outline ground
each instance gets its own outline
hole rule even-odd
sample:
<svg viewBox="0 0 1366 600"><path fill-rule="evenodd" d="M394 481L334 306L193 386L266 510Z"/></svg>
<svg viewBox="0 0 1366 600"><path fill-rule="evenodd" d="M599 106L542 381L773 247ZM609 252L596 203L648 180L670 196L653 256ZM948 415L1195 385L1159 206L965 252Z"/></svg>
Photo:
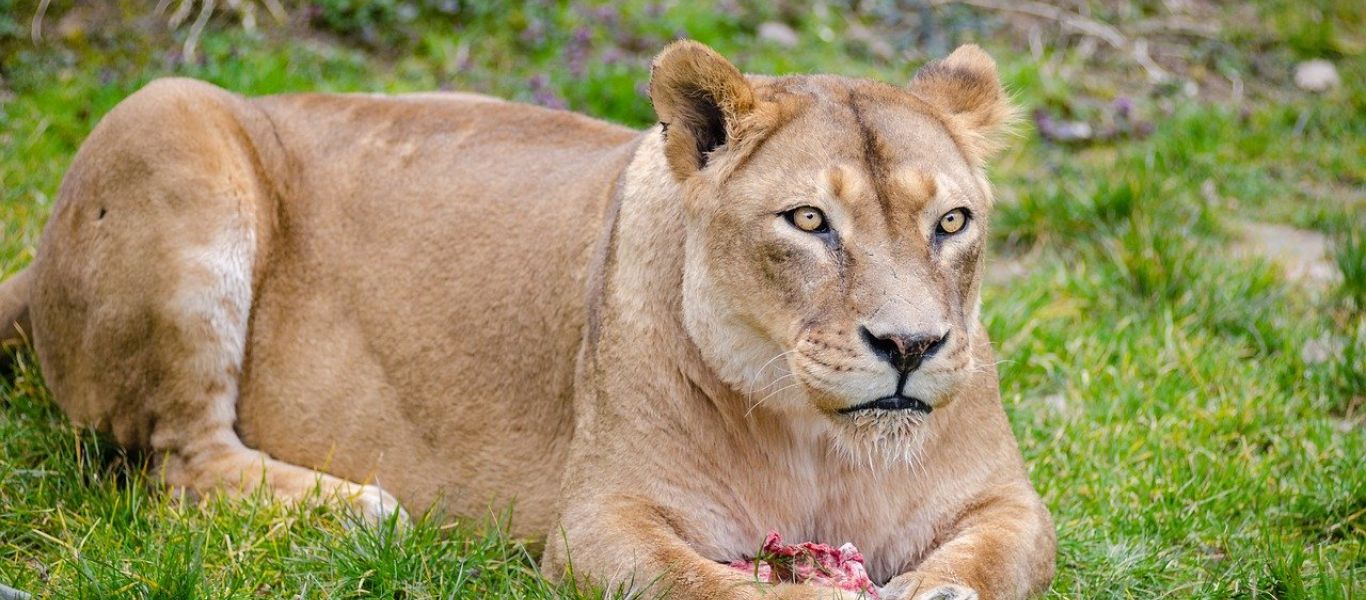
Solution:
<svg viewBox="0 0 1366 600"><path fill-rule="evenodd" d="M225 1L212 10L186 0L154 13L150 3L0 0L0 276L12 275L31 260L62 175L83 136L116 102L156 75L198 76L239 92L472 90L568 108L639 127L653 119L643 91L649 55L675 36L690 36L715 46L748 72L784 73L824 71L904 83L924 61L973 40L998 57L1007 83L1027 116L1010 148L992 170L999 197L984 315L999 354L1003 399L1035 483L1055 516L1060 546L1052 598L1345 598L1366 596L1366 116L1366 21L1357 2L1063 2L1058 9L1031 2L930 1L531 3L515 8L478 0ZM351 525L345 516L321 509L290 509L268 502L184 501L158 489L146 463L67 423L52 403L30 352L14 349L0 379L0 582L49 598L330 597L578 597L581 592L544 583L526 546L474 521L421 520L405 535ZM1327 59L1338 72L1340 85L1318 94L1296 88L1293 66L1309 59Z"/></svg>

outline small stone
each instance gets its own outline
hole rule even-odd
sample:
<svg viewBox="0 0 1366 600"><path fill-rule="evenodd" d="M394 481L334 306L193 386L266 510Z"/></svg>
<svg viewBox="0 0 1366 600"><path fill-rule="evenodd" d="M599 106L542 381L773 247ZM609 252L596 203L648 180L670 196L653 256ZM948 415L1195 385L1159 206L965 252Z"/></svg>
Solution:
<svg viewBox="0 0 1366 600"><path fill-rule="evenodd" d="M798 45L800 41L799 37L796 31L789 26L783 23L774 21L769 21L759 25L757 32L759 39L768 42L784 47L790 48Z"/></svg>
<svg viewBox="0 0 1366 600"><path fill-rule="evenodd" d="M1223 204L1223 200L1218 191L1217 184L1211 179L1205 179L1202 183L1200 189L1202 198L1207 205L1214 206L1219 206Z"/></svg>
<svg viewBox="0 0 1366 600"><path fill-rule="evenodd" d="M1079 141L1088 140L1093 137L1093 130L1089 123L1078 121L1058 121L1053 131L1052 137L1059 141Z"/></svg>
<svg viewBox="0 0 1366 600"><path fill-rule="evenodd" d="M868 53L882 60L890 60L895 57L896 51L892 44L871 29L861 24L856 22L851 23L845 34L849 39L865 48Z"/></svg>
<svg viewBox="0 0 1366 600"><path fill-rule="evenodd" d="M1327 60L1317 59L1299 63L1295 69L1294 79L1296 86L1304 90L1317 93L1325 92L1340 85L1341 81L1335 66Z"/></svg>
<svg viewBox="0 0 1366 600"><path fill-rule="evenodd" d="M1043 400L1044 404L1057 413L1062 414L1066 413L1068 409L1068 403L1066 398L1061 394L1051 394L1044 397Z"/></svg>
<svg viewBox="0 0 1366 600"><path fill-rule="evenodd" d="M1310 365L1325 363L1331 359L1341 355L1345 348L1345 341L1336 339L1327 333L1320 337L1306 342L1301 350L1301 358L1305 364Z"/></svg>

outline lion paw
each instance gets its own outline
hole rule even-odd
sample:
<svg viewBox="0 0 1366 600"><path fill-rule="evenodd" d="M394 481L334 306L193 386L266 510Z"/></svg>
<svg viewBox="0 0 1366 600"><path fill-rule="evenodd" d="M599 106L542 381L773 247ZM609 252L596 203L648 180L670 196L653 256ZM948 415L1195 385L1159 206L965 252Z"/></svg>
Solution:
<svg viewBox="0 0 1366 600"><path fill-rule="evenodd" d="M916 597L916 600L979 600L979 595L973 590L963 586L952 584L944 584L936 587Z"/></svg>
<svg viewBox="0 0 1366 600"><path fill-rule="evenodd" d="M969 587L959 584L947 582L944 578L923 573L913 572L895 578L882 588L881 597L888 600L979 600L979 594Z"/></svg>

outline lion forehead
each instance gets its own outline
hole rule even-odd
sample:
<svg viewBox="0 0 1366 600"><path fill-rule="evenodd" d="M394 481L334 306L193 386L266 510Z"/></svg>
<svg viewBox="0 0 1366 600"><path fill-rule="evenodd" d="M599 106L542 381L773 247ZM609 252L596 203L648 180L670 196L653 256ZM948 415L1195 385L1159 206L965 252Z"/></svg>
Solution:
<svg viewBox="0 0 1366 600"><path fill-rule="evenodd" d="M923 204L936 195L936 173L966 182L975 179L973 170L946 123L920 100L904 90L883 84L825 76L784 79L770 86L781 86L778 96L785 105L781 120L753 129L763 139L750 141L744 157L739 157L725 179L729 182L747 178L769 188L819 186L837 197L854 201L871 191L885 191L898 198L887 198L888 202Z"/></svg>
<svg viewBox="0 0 1366 600"><path fill-rule="evenodd" d="M828 167L820 174L827 193L849 206L860 206L878 202L878 195L888 195L895 201L897 210L917 210L935 199L940 192L941 182L946 178L937 171L921 165L898 165L881 174L875 173L857 163L845 162ZM881 181L875 178L880 175L884 177Z"/></svg>

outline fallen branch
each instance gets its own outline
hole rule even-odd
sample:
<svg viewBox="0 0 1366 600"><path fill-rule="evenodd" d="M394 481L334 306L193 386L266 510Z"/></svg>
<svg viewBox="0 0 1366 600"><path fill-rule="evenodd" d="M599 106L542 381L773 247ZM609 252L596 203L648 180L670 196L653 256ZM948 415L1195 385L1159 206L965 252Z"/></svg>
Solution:
<svg viewBox="0 0 1366 600"><path fill-rule="evenodd" d="M1184 17L1174 16L1166 19L1149 19L1137 22L1125 28L1130 31L1140 36L1155 35L1184 36L1203 38L1210 40L1221 41L1219 26L1212 23L1203 23Z"/></svg>
<svg viewBox="0 0 1366 600"><path fill-rule="evenodd" d="M31 24L31 39L34 44L40 43L42 36L42 26L45 15L50 4L50 0L41 0L33 18Z"/></svg>
<svg viewBox="0 0 1366 600"><path fill-rule="evenodd" d="M31 596L26 593L9 587L3 584L0 584L0 600L30 600Z"/></svg>
<svg viewBox="0 0 1366 600"><path fill-rule="evenodd" d="M195 6L199 6L199 13L192 23L184 44L182 54L188 62L195 59L198 42L209 20L217 9L217 0L181 0L174 12L169 15L167 22L170 29L176 29L189 20ZM252 33L256 29L255 11L257 1L264 7L278 23L285 23L288 19L288 15L279 0L224 0L226 10L235 11L247 31ZM159 0L153 11L153 15L160 17L169 8L172 0Z"/></svg>
<svg viewBox="0 0 1366 600"><path fill-rule="evenodd" d="M183 53L186 61L190 62L194 61L199 38L213 13L215 6L215 0L202 0L201 9L198 16L191 26L190 30L185 41Z"/></svg>
<svg viewBox="0 0 1366 600"><path fill-rule="evenodd" d="M1126 52L1147 71L1150 79L1154 81L1162 81L1168 77L1167 72L1154 62L1148 54L1146 39L1131 40L1113 26L1062 8L1031 0L930 0L930 5L937 6L958 4L990 10L1020 14L1053 21L1084 35L1099 39L1116 49Z"/></svg>

